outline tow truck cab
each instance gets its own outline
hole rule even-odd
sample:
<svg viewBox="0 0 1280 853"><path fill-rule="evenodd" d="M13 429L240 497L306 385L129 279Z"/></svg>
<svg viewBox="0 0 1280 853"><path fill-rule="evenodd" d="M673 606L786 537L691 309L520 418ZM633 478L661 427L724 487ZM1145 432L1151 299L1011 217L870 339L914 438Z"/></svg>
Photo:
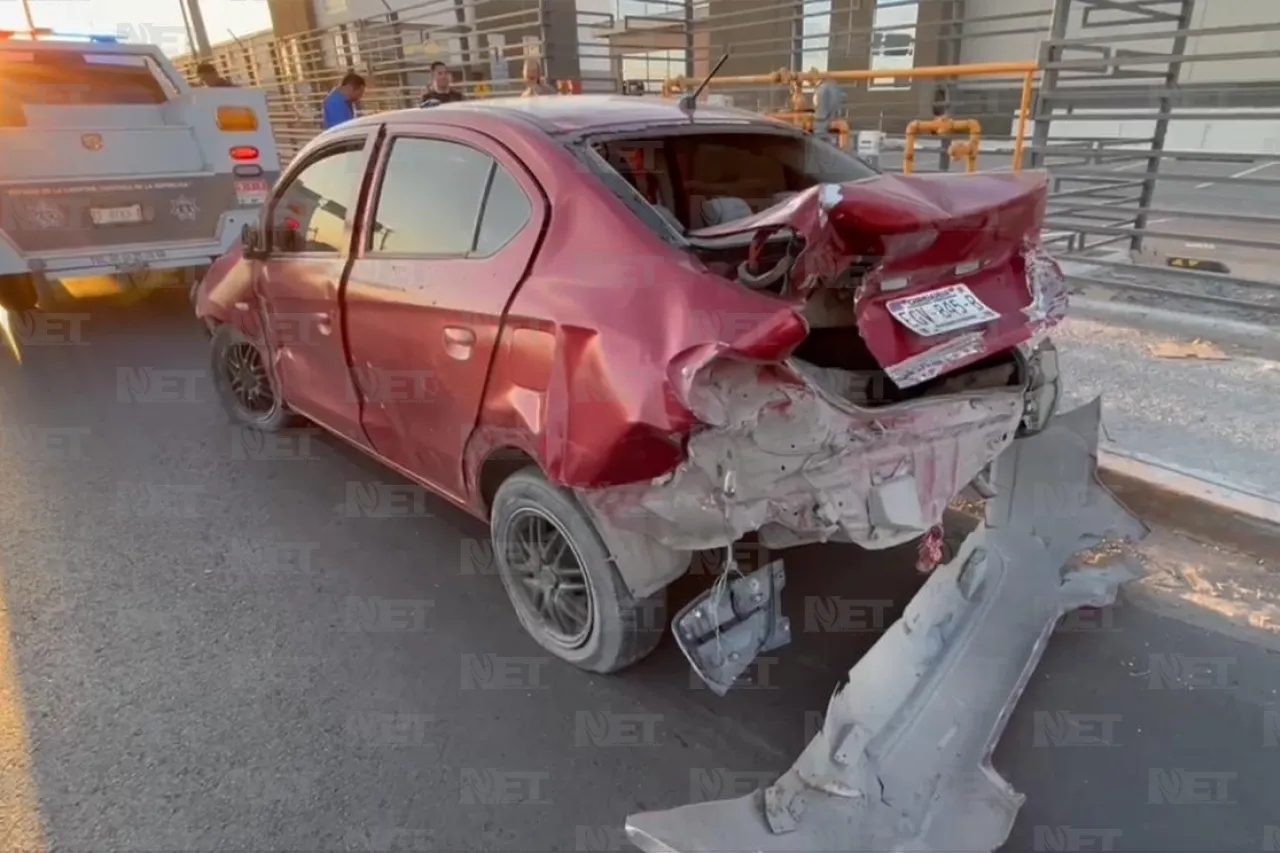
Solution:
<svg viewBox="0 0 1280 853"><path fill-rule="evenodd" d="M268 119L265 94L252 88L191 88L156 45L118 43L112 36L70 36L0 31L0 305L12 311L46 306L75 291L78 281L109 279L119 289L156 286L193 269L203 268L235 244L244 225L255 221L280 168Z"/></svg>

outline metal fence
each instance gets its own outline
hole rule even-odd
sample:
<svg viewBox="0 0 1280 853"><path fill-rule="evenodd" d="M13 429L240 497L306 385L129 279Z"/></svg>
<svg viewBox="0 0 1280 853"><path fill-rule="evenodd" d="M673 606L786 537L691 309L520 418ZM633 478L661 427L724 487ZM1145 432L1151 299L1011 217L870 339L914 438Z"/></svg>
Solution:
<svg viewBox="0 0 1280 853"><path fill-rule="evenodd" d="M1128 300L1145 304L1224 312L1231 316L1274 323L1280 307L1280 170L1272 170L1280 156L1280 83L1259 78L1278 54L1264 46L1280 37L1280 24L1271 8L1268 20L1212 26L1192 26L1227 8L1227 0L1172 0L1129 4L1121 11L1099 0L1058 0L1054 26L1041 51L1042 79L1036 108L1032 158L1053 175L1049 244L1073 263L1068 267L1077 281L1122 293Z"/></svg>
<svg viewBox="0 0 1280 853"><path fill-rule="evenodd" d="M694 0L473 0L428 0L384 14L277 40L268 32L217 47L215 57L234 80L265 87L282 152L287 157L319 130L319 101L350 67L370 79L364 111L415 106L434 60L446 61L462 89L474 96L519 93L524 63L532 58L546 81L573 78L585 92L644 88L654 94L675 78L698 80L727 52L730 56L710 93L724 102L805 122L814 85L824 77L838 80L845 100L840 117L851 138L862 130L884 134L883 169L901 170L907 130L922 131L914 171L959 169L972 152L929 137L927 122L942 114L979 129L977 169L1018 169L1024 122L1035 127L1025 146L1030 165L1048 169L1054 178L1046 238L1082 287L1103 287L1132 301L1179 306L1183 302L1252 319L1280 314L1280 239L1276 238L1280 203L1272 201L1280 173L1266 156L1280 157L1280 62L1272 45L1280 30L1272 6L1232 0L1043 0L1040 7L1015 11L995 0ZM1027 62L1038 69L1027 83Z"/></svg>

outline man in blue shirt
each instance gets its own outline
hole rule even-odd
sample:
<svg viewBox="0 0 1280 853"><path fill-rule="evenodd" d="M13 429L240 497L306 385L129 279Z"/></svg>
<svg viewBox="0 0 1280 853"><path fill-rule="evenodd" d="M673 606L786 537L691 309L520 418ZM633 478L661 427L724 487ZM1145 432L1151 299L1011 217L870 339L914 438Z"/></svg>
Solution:
<svg viewBox="0 0 1280 853"><path fill-rule="evenodd" d="M322 129L326 130L355 118L355 106L363 96L366 84L364 78L355 72L348 72L343 78L340 84L325 97L322 106Z"/></svg>

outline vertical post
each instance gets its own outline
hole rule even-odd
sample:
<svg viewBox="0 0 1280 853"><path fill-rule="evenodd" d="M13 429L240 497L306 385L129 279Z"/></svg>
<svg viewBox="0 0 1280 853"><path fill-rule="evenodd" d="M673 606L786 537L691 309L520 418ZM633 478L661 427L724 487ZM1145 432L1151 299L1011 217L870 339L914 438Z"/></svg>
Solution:
<svg viewBox="0 0 1280 853"><path fill-rule="evenodd" d="M212 50L200 6L200 0L184 0L190 17L191 27L195 37L198 58L202 60L208 60L212 58Z"/></svg>
<svg viewBox="0 0 1280 853"><path fill-rule="evenodd" d="M32 31L36 30L33 13L31 7L31 0L23 0L23 9L25 16L28 29Z"/></svg>
<svg viewBox="0 0 1280 853"><path fill-rule="evenodd" d="M193 33L190 19L185 0L177 0L182 14L190 55L194 58L198 58L198 53L197 44Z"/></svg>
<svg viewBox="0 0 1280 853"><path fill-rule="evenodd" d="M1060 60L1062 51L1060 42L1066 37L1071 0L1055 0L1049 38L1042 43L1039 60L1042 71L1038 96L1036 100L1036 116L1032 145L1031 160L1033 168L1042 168L1045 162L1045 151L1049 139L1054 107L1053 98L1060 75L1059 69L1046 67Z"/></svg>
<svg viewBox="0 0 1280 853"><path fill-rule="evenodd" d="M694 0L684 0L683 10L684 14L685 60L685 69L682 76L691 79L696 75L695 50L696 51Z"/></svg>
<svg viewBox="0 0 1280 853"><path fill-rule="evenodd" d="M1015 144L1012 163L1012 171L1017 172L1021 171L1024 157L1024 146L1031 102L1034 77L1034 72L1028 72L1024 75L1020 102L1020 106L1015 135Z"/></svg>
<svg viewBox="0 0 1280 853"><path fill-rule="evenodd" d="M803 0L794 0L790 5L792 15L790 60L788 64L792 71L799 72L806 70L803 65L805 44L806 4Z"/></svg>
<svg viewBox="0 0 1280 853"><path fill-rule="evenodd" d="M1182 0L1176 28L1179 33L1173 39L1170 61L1164 82L1159 104L1160 117L1156 121L1151 147L1138 204L1138 212L1134 222L1134 234L1130 242L1130 252L1141 252L1149 216L1147 212L1153 197L1157 178L1159 173L1170 120L1169 115L1173 106L1172 90L1178 87L1187 38L1185 34L1192 24L1195 0Z"/></svg>

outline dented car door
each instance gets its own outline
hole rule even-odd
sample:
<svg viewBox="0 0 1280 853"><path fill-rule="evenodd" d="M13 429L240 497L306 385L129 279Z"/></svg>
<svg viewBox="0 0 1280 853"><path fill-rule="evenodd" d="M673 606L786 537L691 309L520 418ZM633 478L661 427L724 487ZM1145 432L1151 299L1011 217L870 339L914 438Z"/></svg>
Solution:
<svg viewBox="0 0 1280 853"><path fill-rule="evenodd" d="M463 493L461 458L477 416L504 311L534 257L545 216L544 196L528 172L500 146L481 134L454 128L433 128L430 134L392 135L383 151L344 298L346 326L353 368L361 399L363 427L379 454L455 498Z"/></svg>
<svg viewBox="0 0 1280 853"><path fill-rule="evenodd" d="M374 137L367 132L342 137L315 153L289 175L271 203L267 216L269 232L266 257L257 266L257 285L268 317L267 330L281 387L292 408L349 439L363 443L357 404L343 346L339 312L339 293L348 255L355 210Z"/></svg>

